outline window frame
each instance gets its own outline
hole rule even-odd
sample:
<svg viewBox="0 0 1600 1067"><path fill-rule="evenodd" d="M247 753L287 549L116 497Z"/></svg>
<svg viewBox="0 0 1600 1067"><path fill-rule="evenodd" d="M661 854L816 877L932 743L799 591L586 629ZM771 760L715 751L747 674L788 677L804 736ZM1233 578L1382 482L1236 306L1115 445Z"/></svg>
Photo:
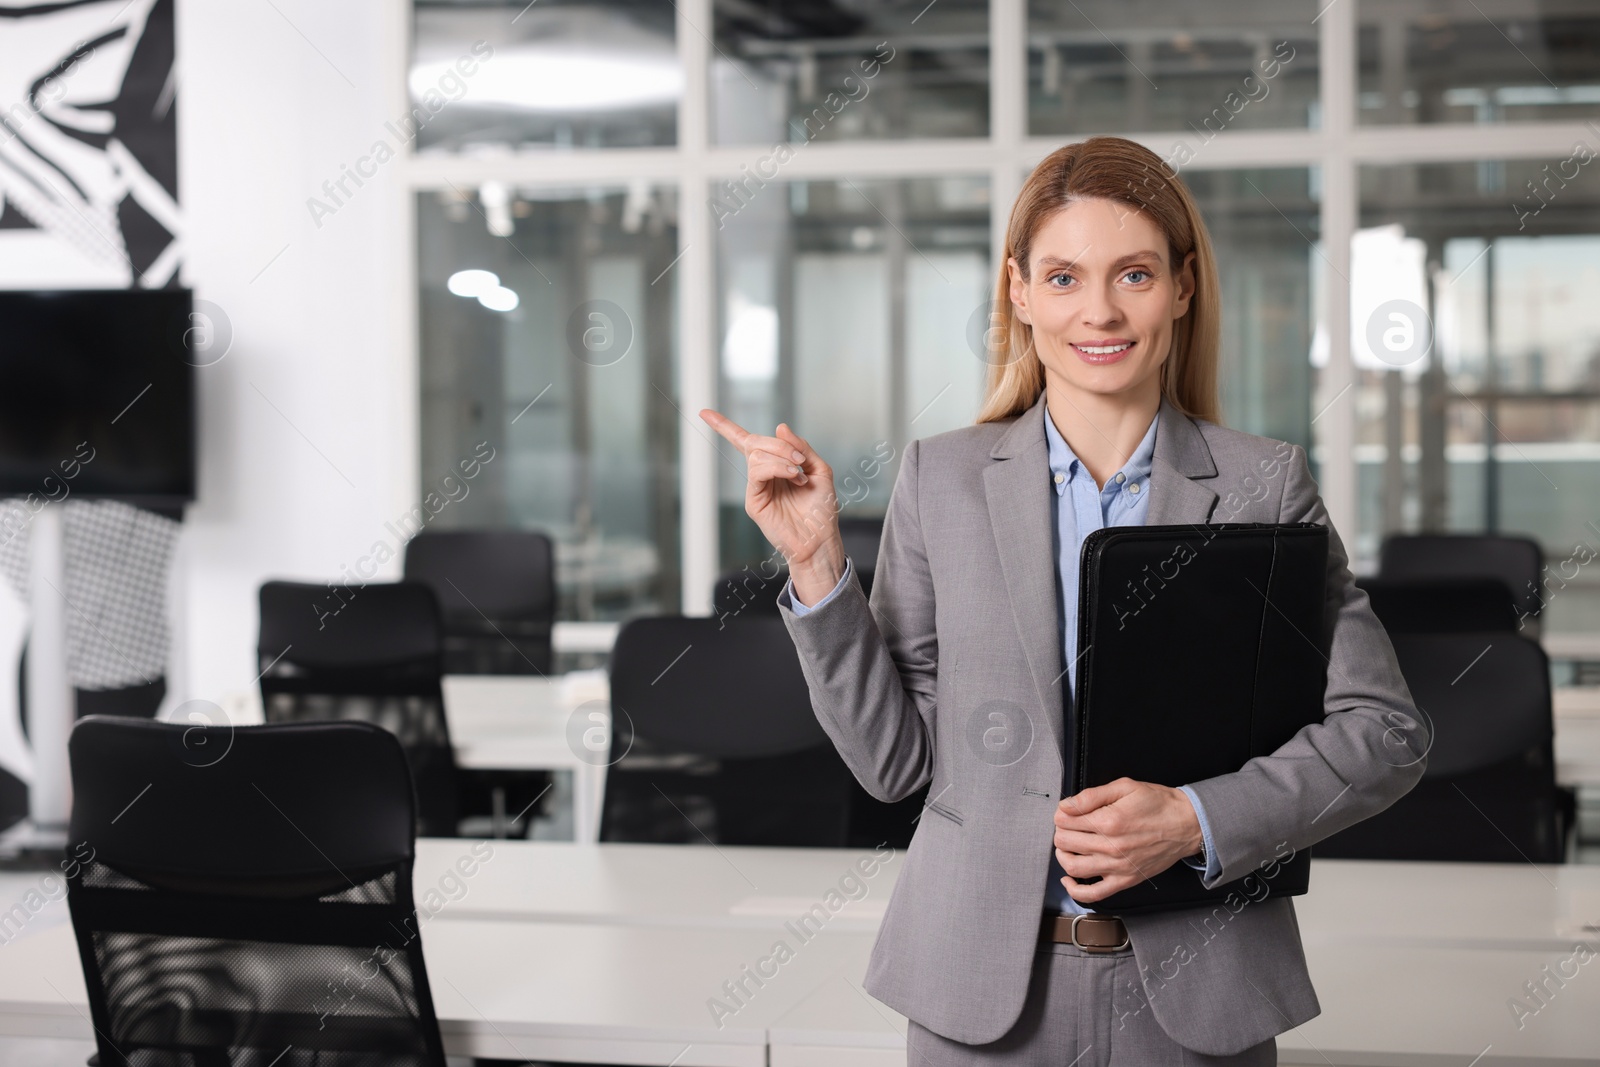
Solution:
<svg viewBox="0 0 1600 1067"><path fill-rule="evenodd" d="M596 149L493 159L402 156L394 206L395 225L412 253L393 274L394 304L408 319L406 361L411 389L411 484L420 477L419 327L413 214L416 194L492 181L541 186L613 185L640 178L678 186L680 228L677 403L690 427L680 434L682 612L709 616L719 561L716 458L711 431L689 414L717 403L718 365L715 219L709 205L714 183L740 177L740 169L771 150L769 145L717 146L709 143L712 0L676 0L676 46L686 76L678 110L678 144L672 147ZM1321 254L1326 262L1320 295L1330 352L1312 400L1312 458L1329 517L1353 542L1357 529L1356 410L1348 395L1356 379L1350 355L1350 243L1359 218L1358 170L1361 165L1565 157L1589 129L1584 122L1378 126L1360 124L1357 109L1359 0L1334 1L1315 16L1319 45L1319 124L1318 128L1226 131L1207 144L1185 168L1319 167ZM896 178L986 174L991 189L991 262L998 263L1009 209L1026 173L1064 140L1027 136L1026 0L990 0L990 137L813 143L784 165L783 179ZM406 76L410 53L411 9L409 3L394 8L390 113L408 110ZM1137 141L1167 159L1183 133L1107 131Z"/></svg>

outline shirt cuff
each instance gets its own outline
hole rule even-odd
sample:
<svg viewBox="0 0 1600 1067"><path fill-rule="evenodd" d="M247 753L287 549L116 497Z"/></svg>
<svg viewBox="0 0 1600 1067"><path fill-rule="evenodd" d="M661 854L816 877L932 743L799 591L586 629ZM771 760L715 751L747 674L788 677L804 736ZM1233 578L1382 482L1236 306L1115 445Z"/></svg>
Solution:
<svg viewBox="0 0 1600 1067"><path fill-rule="evenodd" d="M838 594L848 581L852 572L852 562L847 555L845 569L840 579L834 588L821 600L817 604L809 606L802 604L794 594L792 574L780 594L780 602L783 596L788 596L789 605L797 617L805 615L824 606Z"/></svg>
<svg viewBox="0 0 1600 1067"><path fill-rule="evenodd" d="M1188 797L1196 813L1202 830L1203 840L1202 851L1198 857L1185 857L1183 862L1200 873L1203 881L1214 880L1220 873L1220 862L1212 841L1210 826L1203 806L1198 796L1189 786L1185 785L1180 787Z"/></svg>

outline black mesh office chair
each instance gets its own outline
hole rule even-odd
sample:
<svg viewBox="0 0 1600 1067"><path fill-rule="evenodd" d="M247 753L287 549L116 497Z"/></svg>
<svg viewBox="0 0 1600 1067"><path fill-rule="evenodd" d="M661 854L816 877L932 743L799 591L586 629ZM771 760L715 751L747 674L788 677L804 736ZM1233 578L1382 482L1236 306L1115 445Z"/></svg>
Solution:
<svg viewBox="0 0 1600 1067"><path fill-rule="evenodd" d="M425 530L410 540L404 549L403 577L430 585L439 601L444 627L444 674L549 675L554 668L553 634L557 605L553 540L541 533L524 530ZM524 836L529 828L521 819L536 817L551 786L551 774L539 770L457 769L460 815L489 819L496 835Z"/></svg>
<svg viewBox="0 0 1600 1067"><path fill-rule="evenodd" d="M883 517L841 517L839 521L840 531L846 552L858 567L863 579L863 590L870 592L869 577L875 570L877 557L882 538L884 523Z"/></svg>
<svg viewBox="0 0 1600 1067"><path fill-rule="evenodd" d="M377 583L351 587L272 581L261 586L259 656L264 717L268 723L350 720L373 722L397 735L409 761L417 794L420 835L456 836L459 814L457 775L440 685L442 637L438 608L432 589L417 582Z"/></svg>
<svg viewBox="0 0 1600 1067"><path fill-rule="evenodd" d="M545 534L523 530L427 531L418 534L404 548L403 570L405 579L427 583L437 595L444 624L444 674L551 674L553 663L553 630L557 605L553 543Z"/></svg>
<svg viewBox="0 0 1600 1067"><path fill-rule="evenodd" d="M223 728L93 716L76 723L69 744L74 800L68 854L68 903L83 966L101 1067L440 1067L446 1065L412 905L413 797L405 756L392 734L363 722Z"/></svg>
<svg viewBox="0 0 1600 1067"><path fill-rule="evenodd" d="M780 617L776 598L789 579L789 568L777 561L782 558L775 556L766 561L729 570L719 576L713 590L713 615L720 620L754 617ZM870 597L877 555L882 536L883 522L882 518L840 518L839 523L846 554L855 566L863 593Z"/></svg>
<svg viewBox="0 0 1600 1067"><path fill-rule="evenodd" d="M610 688L613 726L601 830L602 841L844 847L848 840L849 798L854 779L815 718L796 652L781 619L753 618L722 627L715 618L664 617L635 618L620 629L610 660Z"/></svg>
<svg viewBox="0 0 1600 1067"><path fill-rule="evenodd" d="M783 565L774 566L770 560L726 571L718 577L713 589L713 617L724 623L737 619L762 618L776 619L781 617L776 599L790 578L788 567Z"/></svg>
<svg viewBox="0 0 1600 1067"><path fill-rule="evenodd" d="M1373 577L1357 577L1354 584L1368 593L1372 609L1388 633L1435 633L1500 631L1515 632L1519 626L1510 588L1501 580L1492 578L1389 579Z"/></svg>
<svg viewBox="0 0 1600 1067"><path fill-rule="evenodd" d="M1502 581L1512 595L1514 612L1519 619L1526 615L1530 634L1536 634L1543 598L1542 580L1543 554L1539 544L1534 538L1517 536L1447 534L1421 534L1417 535L1390 535L1381 544L1378 577L1389 580L1492 578Z"/></svg>
<svg viewBox="0 0 1600 1067"><path fill-rule="evenodd" d="M871 848L886 843L891 847L903 849L908 847L927 794L926 787L894 804L885 803L872 796L850 776L846 841L847 847ZM775 577L766 577L772 568L746 567L722 575L714 589L713 618L722 626L738 624L748 620L781 620L776 599L789 577L787 568L781 568ZM881 536L881 520L855 520L854 540L846 539L847 552L855 563L858 550L868 562L875 559L878 541L872 539L869 550L863 546L864 524L875 524ZM870 596L871 570L858 564L858 575L865 593Z"/></svg>
<svg viewBox="0 0 1600 1067"><path fill-rule="evenodd" d="M1559 863L1564 859L1568 834L1573 825L1571 795L1556 784L1553 751L1553 720L1547 655L1537 643L1517 634L1500 631L1389 634L1408 687L1431 736L1424 779L1390 808L1315 845L1315 855L1327 857L1455 861ZM1393 745L1384 749L1396 763L1413 760L1405 741L1421 736L1396 722Z"/></svg>

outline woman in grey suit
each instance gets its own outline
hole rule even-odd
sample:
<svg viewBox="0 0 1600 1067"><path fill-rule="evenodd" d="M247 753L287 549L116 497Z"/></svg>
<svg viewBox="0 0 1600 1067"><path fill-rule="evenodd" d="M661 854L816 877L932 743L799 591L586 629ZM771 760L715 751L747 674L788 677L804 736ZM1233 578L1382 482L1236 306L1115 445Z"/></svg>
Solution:
<svg viewBox="0 0 1600 1067"><path fill-rule="evenodd" d="M929 795L874 948L864 987L908 1019L908 1060L915 1065L1273 1064L1276 1035L1318 1014L1290 898L1272 893L1272 876L1288 856L1389 805L1421 778L1428 742L1386 636L1351 573L1300 446L1223 428L1218 413L1219 280L1209 238L1189 190L1150 150L1123 138L1097 137L1061 148L1036 167L1013 205L997 287L986 397L976 425L909 442L892 492L869 604L840 540L832 468L787 425L757 436L708 408L700 415L748 458L747 512L787 558L792 578L778 598L821 723L864 788L889 802L929 785ZM1063 719L1074 688L1078 554L1085 534L1104 525L1308 521L1330 526L1325 610L1331 639L1324 719L1238 771L1176 788L1124 779L1064 797ZM1094 914L1094 903L1176 863L1187 863L1208 889L1247 880L1222 906L1116 917Z"/></svg>

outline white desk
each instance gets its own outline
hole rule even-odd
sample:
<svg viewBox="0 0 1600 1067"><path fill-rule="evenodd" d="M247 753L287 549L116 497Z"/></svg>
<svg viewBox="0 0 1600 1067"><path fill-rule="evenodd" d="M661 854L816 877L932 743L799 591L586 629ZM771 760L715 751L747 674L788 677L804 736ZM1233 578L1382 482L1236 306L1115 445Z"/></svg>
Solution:
<svg viewBox="0 0 1600 1067"><path fill-rule="evenodd" d="M1553 711L1558 724L1563 720L1575 718L1600 718L1600 686L1586 686L1584 687L1556 687L1553 691Z"/></svg>
<svg viewBox="0 0 1600 1067"><path fill-rule="evenodd" d="M1506 1002L1569 956L1580 940L1600 954L1600 867L1403 863L1321 860L1313 865L1311 892L1295 901L1310 971L1323 1011L1316 1019L1278 1037L1279 1063L1360 1067L1508 1067L1531 1064L1600 1065L1600 982L1591 979L1600 957L1566 967L1577 972L1520 1030ZM770 1067L905 1067L904 1018L863 994L859 971L821 985L770 1026Z"/></svg>
<svg viewBox="0 0 1600 1067"><path fill-rule="evenodd" d="M546 770L573 774L574 840L591 843L598 840L610 719L608 692L604 671L592 670L551 677L446 675L441 681L446 713L458 766L482 770ZM229 721L238 725L254 725L264 721L258 689L229 694L221 703Z"/></svg>
<svg viewBox="0 0 1600 1067"><path fill-rule="evenodd" d="M621 624L616 622L572 622L556 621L552 630L552 647L554 652L587 653L610 653Z"/></svg>
<svg viewBox="0 0 1600 1067"><path fill-rule="evenodd" d="M424 927L423 937L437 1014L448 1053L524 1061L537 1058L651 1064L795 1067L904 1067L903 1018L860 991L873 935L830 932L795 948L794 956L719 1028L706 1003L772 949L773 935L756 930L681 930L593 925L434 922ZM1334 945L1309 941L1306 952L1323 1013L1279 1038L1280 1063L1410 1067L1508 1067L1531 1064L1600 1065L1600 987L1586 967L1519 1031L1505 1002L1568 952ZM70 927L59 923L7 945L0 974L0 1035L93 1040Z"/></svg>
<svg viewBox="0 0 1600 1067"><path fill-rule="evenodd" d="M1504 1002L1583 939L1600 950L1600 867L1316 861L1311 892L1295 902L1323 1016L1279 1039L1281 1063L1463 1067L1492 1044L1479 1066L1527 1062L1600 1063L1600 982L1573 981L1519 1033ZM850 851L610 845L585 847L555 842L498 842L467 891L438 914L438 920L478 920L491 927L515 918L613 926L759 930L800 913L861 856ZM904 1067L904 1018L863 993L866 947L839 953L857 969L841 966L789 999L769 1025L770 1067ZM844 908L828 927L827 938L870 937L898 874L899 856L865 881L868 895ZM419 841L417 888L436 883L467 846L462 841ZM1394 909L1394 899L1428 902L1426 908Z"/></svg>
<svg viewBox="0 0 1600 1067"><path fill-rule="evenodd" d="M437 889L444 902L436 918L496 922L514 920L712 928L771 928L804 912L844 879L871 851L617 844L581 846L565 842L497 841L471 877L446 878L458 860L482 843L448 839L419 840L413 889L420 903L429 889ZM1581 937L1600 943L1600 865L1465 864L1319 859L1313 861L1311 891L1295 901L1303 937L1348 943L1556 950ZM838 910L828 929L875 932L903 861L904 853L891 853L893 859L871 867L853 901ZM1423 909L1395 909L1392 900L1428 901Z"/></svg>
<svg viewBox="0 0 1600 1067"><path fill-rule="evenodd" d="M598 841L609 742L610 710L604 672L588 671L553 677L445 675L442 688L458 766L483 770L542 770L570 772L573 778L574 839L586 843Z"/></svg>
<svg viewBox="0 0 1600 1067"><path fill-rule="evenodd" d="M1595 788L1600 788L1600 718L1563 719L1556 723L1555 751L1557 780L1564 785Z"/></svg>
<svg viewBox="0 0 1600 1067"><path fill-rule="evenodd" d="M1323 1012L1310 1022L1278 1036L1279 1064L1345 1067L1525 1067L1532 1064L1572 1067L1600 1065L1600 984L1587 972L1600 963L1592 960L1519 1030L1506 1002L1548 964L1554 966L1572 951L1497 950L1341 945L1307 941L1307 961ZM821 986L770 1025L770 1067L905 1067L904 1018L864 995L855 976L842 974Z"/></svg>
<svg viewBox="0 0 1600 1067"><path fill-rule="evenodd" d="M1553 691L1556 768L1557 778L1563 785L1600 788L1600 687L1560 687Z"/></svg>
<svg viewBox="0 0 1600 1067"><path fill-rule="evenodd" d="M486 770L547 770L573 774L574 840L583 843L597 842L606 771L604 749L610 726L609 696L603 671L595 670L547 678L536 676L447 676L442 680L446 709L458 766ZM1556 775L1561 784L1600 788L1600 687L1564 687L1554 690ZM241 725L262 722L258 692L232 694L223 704L230 720Z"/></svg>
<svg viewBox="0 0 1600 1067"><path fill-rule="evenodd" d="M844 905L804 944L786 924L817 902L866 852L494 841L471 875L445 879L474 841L419 841L415 886L420 902L431 889L447 900L421 926L440 1027L451 1054L664 1064L763 1064L770 1049L772 1067L904 1067L903 1019L860 990L877 924L903 857L898 855L865 880L866 894ZM1519 1032L1505 1003L1582 938L1600 949L1600 867L1399 863L1321 860L1314 865L1311 892L1296 903L1322 1016L1280 1038L1281 1062L1464 1067L1491 1045L1478 1067L1519 1063L1600 1064L1600 961L1591 961ZM89 1039L83 988L65 903L47 904L16 938L0 947L0 1035ZM707 1003L783 938L795 955L719 1028ZM40 881L30 874L0 874L0 899L15 900Z"/></svg>
<svg viewBox="0 0 1600 1067"><path fill-rule="evenodd" d="M524 1062L530 1059L717 1067L766 1067L767 1027L823 985L864 971L874 934L823 932L803 942L774 921L765 929L669 928L576 923L448 922L438 918L422 922L421 933L435 1008L447 1052L453 1055L489 1057ZM65 905L58 901L37 916L22 935L4 945L0 957L0 1036L93 1040L82 974ZM724 987L770 956L781 938L791 947L793 957L770 968L769 977L742 1002L731 1000ZM712 998L721 999L732 1014L713 1014Z"/></svg>
<svg viewBox="0 0 1600 1067"><path fill-rule="evenodd" d="M886 852L890 859L879 862L870 850L799 849L626 844L586 845L547 841L474 841L422 838L418 843L413 888L419 907L438 907L436 918L453 920L600 923L619 925L771 930L807 912L833 890L849 901L830 916L827 929L875 933L903 860L903 853Z"/></svg>
<svg viewBox="0 0 1600 1067"><path fill-rule="evenodd" d="M1551 659L1578 660L1600 660L1600 633L1569 633L1547 634L1541 636L1539 642Z"/></svg>

